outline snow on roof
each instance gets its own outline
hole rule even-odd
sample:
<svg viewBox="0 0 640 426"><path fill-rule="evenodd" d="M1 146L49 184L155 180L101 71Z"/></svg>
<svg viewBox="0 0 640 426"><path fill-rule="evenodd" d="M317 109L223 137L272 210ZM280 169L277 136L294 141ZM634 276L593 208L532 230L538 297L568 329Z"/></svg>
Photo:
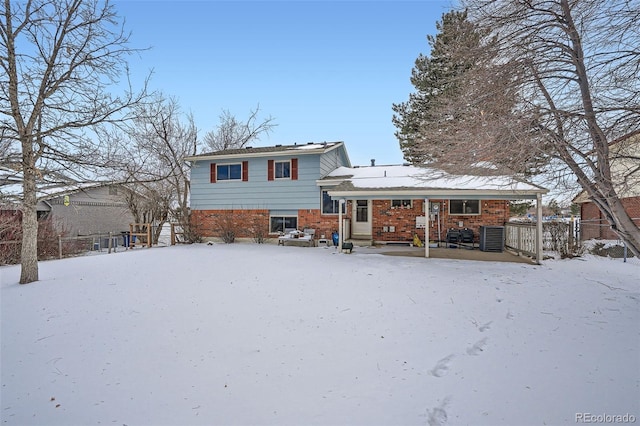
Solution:
<svg viewBox="0 0 640 426"><path fill-rule="evenodd" d="M349 168L345 167L340 167L331 172L325 179L330 180L340 179L350 182L354 189L388 189L392 188L417 189L483 190L492 191L499 190L522 191L546 191L538 186L521 181L509 176L502 175L498 176L453 175L437 169L407 165L391 165L389 166L373 166Z"/></svg>
<svg viewBox="0 0 640 426"><path fill-rule="evenodd" d="M74 183L66 185L61 185L39 186L36 190L38 199L43 200L54 198L84 190L87 190L104 186L110 184L110 182L88 182L84 183ZM0 185L0 198L16 201L22 199L23 191L22 183L17 183L4 185Z"/></svg>

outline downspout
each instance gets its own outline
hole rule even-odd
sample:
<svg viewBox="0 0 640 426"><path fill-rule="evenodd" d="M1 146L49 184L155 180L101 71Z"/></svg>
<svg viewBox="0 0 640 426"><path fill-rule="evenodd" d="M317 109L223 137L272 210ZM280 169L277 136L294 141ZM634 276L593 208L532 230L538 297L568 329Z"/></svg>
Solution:
<svg viewBox="0 0 640 426"><path fill-rule="evenodd" d="M537 192L536 197L536 215L537 219L536 224L536 262L538 265L542 264L543 256L543 237L542 214L542 194Z"/></svg>

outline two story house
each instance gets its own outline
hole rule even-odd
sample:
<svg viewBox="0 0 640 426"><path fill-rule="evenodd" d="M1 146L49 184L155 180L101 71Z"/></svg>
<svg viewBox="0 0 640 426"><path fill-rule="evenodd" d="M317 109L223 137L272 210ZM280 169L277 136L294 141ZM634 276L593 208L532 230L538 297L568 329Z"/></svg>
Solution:
<svg viewBox="0 0 640 426"><path fill-rule="evenodd" d="M230 227L238 238L251 238L259 227L274 238L287 229L314 228L318 237L330 235L341 228L343 239L356 239L368 243L411 242L416 235L422 240L443 240L448 228L466 228L472 230L477 240L481 226L503 226L509 217L509 200L531 199L540 202L542 194L548 192L544 188L487 170L479 175L467 176L451 175L438 170L407 165L384 165L352 166L343 142L327 142L255 148L234 149L193 156L185 159L191 163L191 199L192 223L204 238L218 237Z"/></svg>
<svg viewBox="0 0 640 426"><path fill-rule="evenodd" d="M343 142L325 142L264 147L249 147L219 151L185 158L191 163L191 186L190 205L192 213L192 224L203 237L217 237L231 229L237 238L250 238L259 233L266 233L274 237L288 229L314 228L317 236L326 235L327 239L337 227L335 205L325 189L317 186L317 181L339 167L351 167L350 161Z"/></svg>

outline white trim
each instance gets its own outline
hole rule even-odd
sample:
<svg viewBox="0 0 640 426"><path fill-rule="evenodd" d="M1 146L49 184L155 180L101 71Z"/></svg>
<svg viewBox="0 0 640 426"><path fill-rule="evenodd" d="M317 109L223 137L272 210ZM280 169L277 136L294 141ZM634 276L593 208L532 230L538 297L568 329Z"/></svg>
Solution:
<svg viewBox="0 0 640 426"><path fill-rule="evenodd" d="M488 190L476 189L472 190L438 189L432 190L426 189L417 189L413 190L356 190L342 191L330 190L329 195L333 197L341 197L355 199L406 199L413 198L417 199L426 197L436 199L461 199L465 198L482 199L536 199L538 194L546 194L548 190Z"/></svg>
<svg viewBox="0 0 640 426"><path fill-rule="evenodd" d="M284 160L275 160L274 158L273 163L273 179L276 180L292 180L291 176L292 172L292 159ZM278 163L288 163L289 165L289 176L287 177L277 177L277 167L276 167Z"/></svg>

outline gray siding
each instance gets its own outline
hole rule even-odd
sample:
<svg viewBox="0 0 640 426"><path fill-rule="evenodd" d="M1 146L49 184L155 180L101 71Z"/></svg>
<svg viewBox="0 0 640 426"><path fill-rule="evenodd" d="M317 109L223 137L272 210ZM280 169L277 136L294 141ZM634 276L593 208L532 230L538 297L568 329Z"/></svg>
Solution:
<svg viewBox="0 0 640 426"><path fill-rule="evenodd" d="M344 149L335 149L328 152L321 156L320 161L320 173L319 178L325 177L332 171L341 166L346 166L347 162Z"/></svg>
<svg viewBox="0 0 640 426"><path fill-rule="evenodd" d="M219 181L215 183L210 183L210 165L213 161L199 161L192 165L191 174L191 208L195 210L240 209L266 209L271 210L302 209L320 209L320 189L315 185L320 173L320 164L319 155L301 155L299 156L285 156L263 157L248 159L249 169L248 182L236 181ZM298 180L280 180L268 181L267 172L268 160L272 159L277 161L288 160L292 158L298 158ZM231 164L239 162L233 160L215 161L216 164Z"/></svg>
<svg viewBox="0 0 640 426"><path fill-rule="evenodd" d="M245 157L234 159L204 160L192 162L191 170L191 184L190 205L193 210L263 209L274 211L296 211L300 209L321 209L321 192L315 181L325 176L339 166L349 165L345 147L341 144L339 148L330 150L322 154L310 154L292 152L291 154L275 153L271 156L263 156L252 158ZM210 164L237 164L243 160L248 161L248 181L221 181L210 183ZM268 180L267 171L269 160L282 161L298 158L298 180Z"/></svg>
<svg viewBox="0 0 640 426"><path fill-rule="evenodd" d="M70 205L64 206L64 196L54 198L47 201L51 206L51 213L59 231L71 236L92 234L97 233L117 232L129 230L129 225L134 220L120 191L117 195L109 195L109 187L100 187L69 194Z"/></svg>

